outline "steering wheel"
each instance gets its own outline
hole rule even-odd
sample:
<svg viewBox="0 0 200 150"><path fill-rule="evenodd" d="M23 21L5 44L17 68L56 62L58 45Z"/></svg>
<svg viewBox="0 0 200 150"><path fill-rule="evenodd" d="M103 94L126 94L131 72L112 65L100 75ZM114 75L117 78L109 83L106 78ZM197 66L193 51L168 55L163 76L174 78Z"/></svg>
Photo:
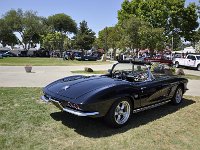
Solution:
<svg viewBox="0 0 200 150"><path fill-rule="evenodd" d="M126 72L117 70L113 72L112 75L113 78L116 78L124 80L126 79Z"/></svg>
<svg viewBox="0 0 200 150"><path fill-rule="evenodd" d="M121 71L117 70L113 72L112 75L113 78L121 78Z"/></svg>

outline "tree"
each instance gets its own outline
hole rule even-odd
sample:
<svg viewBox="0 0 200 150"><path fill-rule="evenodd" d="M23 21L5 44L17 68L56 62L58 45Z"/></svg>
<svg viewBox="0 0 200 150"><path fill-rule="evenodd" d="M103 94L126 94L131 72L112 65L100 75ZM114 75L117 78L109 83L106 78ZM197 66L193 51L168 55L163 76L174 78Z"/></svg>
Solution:
<svg viewBox="0 0 200 150"><path fill-rule="evenodd" d="M140 32L141 39L140 44L141 44L141 48L147 48L149 49L151 54L152 54L154 50L162 51L164 49L165 43L164 45L165 40L164 29L162 28L153 28L150 26L143 26L141 27L139 32Z"/></svg>
<svg viewBox="0 0 200 150"><path fill-rule="evenodd" d="M18 41L16 35L9 31L7 31L3 32L5 31L1 32L0 30L0 43L5 47L7 45L11 46L13 49L14 45L18 44Z"/></svg>
<svg viewBox="0 0 200 150"><path fill-rule="evenodd" d="M57 50L61 49L63 35L60 34L62 33L57 32L53 32L51 33L46 34L48 35L43 35L42 38L42 47L46 48L44 49L53 50ZM64 41L66 38L66 34L64 37Z"/></svg>
<svg viewBox="0 0 200 150"><path fill-rule="evenodd" d="M40 40L35 40L37 36L35 35L39 35L42 32L43 28L44 27L40 18L41 17L38 17L36 12L30 11L26 11L24 12L20 9L16 10L11 10L6 13L3 18L4 21L7 26L6 28L10 31L19 33L21 36L22 40L21 40L18 38L19 43L24 45L22 46L27 50L29 49L31 44L36 41L38 42Z"/></svg>
<svg viewBox="0 0 200 150"><path fill-rule="evenodd" d="M96 41L97 45L102 48L106 49L106 50L110 48L113 49L113 56L115 61L116 59L116 51L119 46L119 45L121 38L121 32L120 27L116 25L117 26L111 27L107 27L100 31L99 31L97 40Z"/></svg>
<svg viewBox="0 0 200 150"><path fill-rule="evenodd" d="M62 36L60 43L61 43L60 52L60 53L62 57L62 53L64 45L64 38L66 35L67 34L76 33L77 31L77 26L74 20L69 16L63 13L59 14L56 14L48 17L48 24L53 27L52 28L54 32L59 32Z"/></svg>
<svg viewBox="0 0 200 150"><path fill-rule="evenodd" d="M187 40L192 41L193 33L198 26L197 17L197 8L195 4L193 3L186 7L185 6L185 0L134 0L128 1L130 0L125 0L122 4L122 8L118 12L118 17L119 23L123 22L124 20L133 16L137 17L151 24L153 28L164 28L165 30L165 35L168 36L173 36L178 33L179 34L184 38ZM189 27L187 29L187 26L191 26Z"/></svg>
<svg viewBox="0 0 200 150"><path fill-rule="evenodd" d="M71 20L73 19L69 16L63 13L59 14L56 14L48 17L48 24L52 26L54 30L55 31L63 33L76 33L77 31L77 26L74 20Z"/></svg>
<svg viewBox="0 0 200 150"><path fill-rule="evenodd" d="M196 3L190 3L188 7L184 9L182 18L181 31L181 35L183 35L186 41L191 41L189 42L195 43L196 41L195 36L196 32L195 30L199 25L197 21L198 17L196 13L197 7L195 4Z"/></svg>
<svg viewBox="0 0 200 150"><path fill-rule="evenodd" d="M104 54L103 61L106 61L107 57L107 53L109 48L108 45L108 27L105 27L103 30L99 31L98 36L98 37L95 42L98 46L99 47L104 49Z"/></svg>
<svg viewBox="0 0 200 150"><path fill-rule="evenodd" d="M5 22L3 19L0 19L0 43L5 47L7 45L11 46L12 47L16 44L18 44L18 41L16 35L14 34L13 33L11 30L7 29Z"/></svg>
<svg viewBox="0 0 200 150"><path fill-rule="evenodd" d="M200 53L200 41L198 43L197 42L195 46L196 52L196 53Z"/></svg>
<svg viewBox="0 0 200 150"><path fill-rule="evenodd" d="M124 42L123 41L124 47L124 48L128 48L132 50L137 49L139 49L140 45L140 36L139 32L140 28L142 25L142 21L139 19L133 16L129 18L124 20L123 21L120 25L120 26L122 30L122 38L121 38Z"/></svg>
<svg viewBox="0 0 200 150"><path fill-rule="evenodd" d="M94 32L90 29L89 29L86 21L82 21L81 23L80 21L80 26L79 26L77 34L73 37L74 41L74 48L77 48L83 50L87 50L91 49L96 37L95 36L95 32Z"/></svg>

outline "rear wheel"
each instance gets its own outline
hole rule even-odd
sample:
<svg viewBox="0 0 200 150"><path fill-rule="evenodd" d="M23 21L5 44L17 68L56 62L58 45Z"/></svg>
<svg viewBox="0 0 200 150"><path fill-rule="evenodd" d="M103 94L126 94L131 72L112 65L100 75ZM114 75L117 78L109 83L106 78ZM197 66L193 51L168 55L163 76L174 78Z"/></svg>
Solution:
<svg viewBox="0 0 200 150"><path fill-rule="evenodd" d="M178 68L179 66L179 62L176 61L175 63L175 67Z"/></svg>
<svg viewBox="0 0 200 150"><path fill-rule="evenodd" d="M122 98L118 100L111 106L111 107L109 111L105 117L105 120L107 124L113 127L121 127L126 124L129 120L132 113L132 104L130 100L131 99L126 98Z"/></svg>
<svg viewBox="0 0 200 150"><path fill-rule="evenodd" d="M197 65L197 70L200 71L200 64Z"/></svg>
<svg viewBox="0 0 200 150"><path fill-rule="evenodd" d="M172 103L175 105L177 105L181 103L182 102L183 92L183 88L182 90L181 86L178 86L174 95L172 99Z"/></svg>

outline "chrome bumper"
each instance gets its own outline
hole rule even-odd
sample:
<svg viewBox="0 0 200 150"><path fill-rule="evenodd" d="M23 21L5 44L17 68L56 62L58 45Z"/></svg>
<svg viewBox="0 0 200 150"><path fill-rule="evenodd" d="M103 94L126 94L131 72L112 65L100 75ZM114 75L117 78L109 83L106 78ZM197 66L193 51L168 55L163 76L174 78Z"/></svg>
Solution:
<svg viewBox="0 0 200 150"><path fill-rule="evenodd" d="M94 116L99 114L99 112L83 112L81 111L68 108L63 108L58 101L56 101L52 99L48 99L44 96L41 96L41 100L42 100L47 103L47 102L51 102L55 105L56 102L56 107L58 107L63 111L73 114L79 116Z"/></svg>

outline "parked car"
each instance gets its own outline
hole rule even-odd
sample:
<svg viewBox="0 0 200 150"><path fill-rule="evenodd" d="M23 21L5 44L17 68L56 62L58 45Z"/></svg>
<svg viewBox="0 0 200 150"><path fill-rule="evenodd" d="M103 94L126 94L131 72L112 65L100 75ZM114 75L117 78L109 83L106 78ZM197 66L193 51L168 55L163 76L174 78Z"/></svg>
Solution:
<svg viewBox="0 0 200 150"><path fill-rule="evenodd" d="M3 59L3 57L1 53L0 55L0 59Z"/></svg>
<svg viewBox="0 0 200 150"><path fill-rule="evenodd" d="M86 61L95 61L99 58L97 56L89 55L86 55L82 56L78 57L80 58L76 58L77 60Z"/></svg>
<svg viewBox="0 0 200 150"><path fill-rule="evenodd" d="M44 95L40 97L43 101L52 103L56 106L63 111L70 113L77 116L103 117L107 123L113 127L120 127L128 123L132 113L135 113L162 105L171 101L173 104L177 105L181 103L183 95L187 89L188 80L184 78L180 78L175 76L167 76L153 75L150 70L150 67L148 63L140 62L136 62L124 61L113 65L112 69L110 70L109 74L98 76L87 76L79 75L67 77L58 80L53 82L46 86L43 90Z"/></svg>
<svg viewBox="0 0 200 150"><path fill-rule="evenodd" d="M144 61L151 62L156 62L165 64L169 65L173 65L173 61L163 56L158 56L160 57L147 58L149 57L145 58L144 57Z"/></svg>
<svg viewBox="0 0 200 150"><path fill-rule="evenodd" d="M1 55L4 57L17 57L17 55L9 51L4 53Z"/></svg>
<svg viewBox="0 0 200 150"><path fill-rule="evenodd" d="M173 63L177 69L179 66L191 67L192 68L196 68L199 72L200 70L200 54L189 54L185 57L187 58L175 58L173 59Z"/></svg>

